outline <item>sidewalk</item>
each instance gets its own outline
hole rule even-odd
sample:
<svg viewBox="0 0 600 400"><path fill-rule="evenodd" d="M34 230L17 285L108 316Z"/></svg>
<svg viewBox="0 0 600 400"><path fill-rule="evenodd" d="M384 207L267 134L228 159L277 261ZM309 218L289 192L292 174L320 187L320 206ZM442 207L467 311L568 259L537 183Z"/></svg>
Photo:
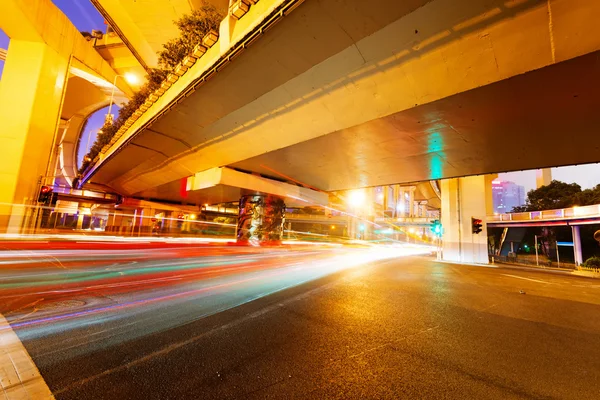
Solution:
<svg viewBox="0 0 600 400"><path fill-rule="evenodd" d="M550 272L559 273L578 276L593 278L600 278L600 273L596 272L563 268L536 266L525 265L516 263L496 262L490 265L507 268L511 268L525 270L533 271Z"/></svg>
<svg viewBox="0 0 600 400"><path fill-rule="evenodd" d="M4 317L0 313L0 399L14 400L29 399L35 400L50 399L55 399L27 351Z"/></svg>

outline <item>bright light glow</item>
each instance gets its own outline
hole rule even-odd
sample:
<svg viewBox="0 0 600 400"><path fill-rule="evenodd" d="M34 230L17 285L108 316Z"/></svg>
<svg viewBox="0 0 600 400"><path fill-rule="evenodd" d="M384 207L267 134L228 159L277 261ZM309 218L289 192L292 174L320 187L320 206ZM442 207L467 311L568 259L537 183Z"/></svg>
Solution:
<svg viewBox="0 0 600 400"><path fill-rule="evenodd" d="M404 202L400 202L398 203L396 208L398 212L404 212L405 208Z"/></svg>
<svg viewBox="0 0 600 400"><path fill-rule="evenodd" d="M331 225L331 228L332 230L335 229L335 225Z"/></svg>
<svg viewBox="0 0 600 400"><path fill-rule="evenodd" d="M413 228L409 228L409 233L413 234L415 231L415 229Z"/></svg>
<svg viewBox="0 0 600 400"><path fill-rule="evenodd" d="M40 308L37 312L30 312L38 301L26 308L6 316L13 329L18 330L20 336L30 339L52 337L56 334L88 329L96 335L92 341L84 337L71 341L63 347L53 348L61 362L150 334L167 330L226 310L267 295L344 270L398 257L431 253L431 247L414 245L390 246L371 245L366 242L357 242L358 246L346 246L306 242L293 249L255 249L249 254L248 249L231 246L205 246L200 253L198 247L146 247L122 249L107 248L99 249L38 250L12 253L6 263L18 263L27 267L4 273L0 286L6 295L15 296L25 290L36 294L40 301L50 306L67 293L82 297L89 291L101 293L97 300L75 307L64 306ZM64 263L85 265L79 274L70 269L44 266L51 253L52 258ZM126 291L128 296L116 296L117 300L108 299L108 294ZM136 316L136 330L127 323ZM9 326L0 325L0 336ZM210 278L204 277L206 268L211 270ZM104 329L106 323L114 329ZM167 312L177 307L178 312ZM68 283L68 290L62 285ZM86 265L90 260L94 265ZM89 273L96 270L102 273Z"/></svg>
<svg viewBox="0 0 600 400"><path fill-rule="evenodd" d="M129 84L135 85L139 83L139 79L138 78L135 74L131 73L127 73L123 75L125 79Z"/></svg>
<svg viewBox="0 0 600 400"><path fill-rule="evenodd" d="M348 204L354 207L358 207L364 204L366 199L366 198L365 194L363 190L356 190L350 192L348 198Z"/></svg>
<svg viewBox="0 0 600 400"><path fill-rule="evenodd" d="M191 214L190 217L191 220L194 220L198 217L194 214Z"/></svg>

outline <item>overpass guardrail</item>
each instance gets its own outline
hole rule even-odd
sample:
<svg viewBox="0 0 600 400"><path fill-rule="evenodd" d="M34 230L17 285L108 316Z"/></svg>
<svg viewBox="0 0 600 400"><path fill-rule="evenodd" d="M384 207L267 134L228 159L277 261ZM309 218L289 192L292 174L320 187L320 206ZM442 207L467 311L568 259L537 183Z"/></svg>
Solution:
<svg viewBox="0 0 600 400"><path fill-rule="evenodd" d="M498 214L487 216L486 222L490 223L499 222L518 222L541 221L550 221L576 219L589 218L600 218L600 204L596 205L580 206L560 209L537 211L514 213Z"/></svg>

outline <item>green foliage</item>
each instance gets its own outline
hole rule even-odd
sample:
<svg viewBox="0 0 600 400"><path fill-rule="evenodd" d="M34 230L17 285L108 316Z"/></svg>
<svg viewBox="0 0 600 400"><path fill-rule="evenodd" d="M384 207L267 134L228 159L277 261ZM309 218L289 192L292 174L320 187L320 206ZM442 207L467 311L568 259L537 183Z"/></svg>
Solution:
<svg viewBox="0 0 600 400"><path fill-rule="evenodd" d="M592 189L587 189L582 191L580 186L575 183L568 184L564 182L553 180L550 184L528 192L527 197L527 201L524 206L514 207L512 212L523 212L567 208L575 206L583 206L587 205L600 204L600 184Z"/></svg>
<svg viewBox="0 0 600 400"><path fill-rule="evenodd" d="M529 211L527 205L524 205L520 206L516 206L512 208L511 213L516 213L525 212Z"/></svg>
<svg viewBox="0 0 600 400"><path fill-rule="evenodd" d="M166 78L169 72L187 56L209 31L218 29L220 22L224 16L213 6L203 1L202 5L191 13L174 22L179 30L180 36L167 42L163 46L163 50L158 53L160 69L150 69L146 77L147 81L133 97L126 103L122 104L117 117L112 124L105 124L83 162L79 172L81 176L98 155L103 147L109 143L119 129L143 103L147 100L148 96L158 89Z"/></svg>
<svg viewBox="0 0 600 400"><path fill-rule="evenodd" d="M205 2L190 14L185 15L173 23L178 27L180 35L176 38L169 41L163 45L163 49L158 53L159 57L159 65L166 70L171 70L188 55L209 31L214 30L218 30L219 24L224 16L212 5Z"/></svg>
<svg viewBox="0 0 600 400"><path fill-rule="evenodd" d="M581 192L581 187L576 183L568 184L554 179L550 184L528 192L527 199L527 205L530 211L554 209L566 208L573 205L573 199L575 195Z"/></svg>
<svg viewBox="0 0 600 400"><path fill-rule="evenodd" d="M597 270L600 269L600 257L594 256L590 258L589 258L583 263L583 267L585 268Z"/></svg>

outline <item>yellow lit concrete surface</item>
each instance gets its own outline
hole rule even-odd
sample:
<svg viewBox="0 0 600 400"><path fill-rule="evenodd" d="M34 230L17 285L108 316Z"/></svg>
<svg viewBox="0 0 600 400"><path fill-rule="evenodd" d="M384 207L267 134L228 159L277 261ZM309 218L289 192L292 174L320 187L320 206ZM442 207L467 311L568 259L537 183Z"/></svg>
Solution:
<svg viewBox="0 0 600 400"><path fill-rule="evenodd" d="M50 0L2 0L0 4L0 28L11 38L0 88L0 116L3 122L0 134L4 157L0 163L0 231L17 231L25 224L30 224L23 207L35 205L40 185L53 182L58 163L60 172L70 170L70 179L74 174L74 149L83 120L91 113L108 102L112 87L112 82L116 74L68 19ZM121 99L133 93L124 81L119 80L116 98ZM64 140L69 126L72 130L70 140ZM60 152L69 146L67 153Z"/></svg>
<svg viewBox="0 0 600 400"><path fill-rule="evenodd" d="M116 71L119 75L132 74L140 78L136 84L129 82L130 86L136 90L145 82L142 77L146 76L146 71L141 63L137 59L128 47L113 30L104 34L102 38L94 40L94 47L104 60L108 62L112 69Z"/></svg>
<svg viewBox="0 0 600 400"><path fill-rule="evenodd" d="M44 43L14 40L10 40L8 56L4 67L2 84L0 88L0 118L3 122L0 134L0 145L3 155L0 164L0 231L14 231L20 228L23 217L16 213L9 224L8 217L12 212L11 204L35 204L40 178L49 175L51 160L52 147L58 123L68 70L68 60Z"/></svg>
<svg viewBox="0 0 600 400"><path fill-rule="evenodd" d="M550 168L544 168L536 171L536 187L539 188L542 186L548 185L551 183L552 179L552 173Z"/></svg>
<svg viewBox="0 0 600 400"><path fill-rule="evenodd" d="M164 43L178 36L178 31L173 22L201 6L203 2L199 0L157 0L140 2L113 0L90 0L121 38L123 42L142 65L153 68L157 67L158 62L157 53L161 50ZM228 0L208 0L226 15ZM119 63L128 58L123 54L118 54L117 49L113 47L115 63ZM111 51L108 46L100 51ZM115 68L121 68L115 64Z"/></svg>
<svg viewBox="0 0 600 400"><path fill-rule="evenodd" d="M591 126L593 117L573 114L578 110L587 112L594 100L591 88L578 97L582 105L562 103L575 99L562 78L576 76L581 69L594 78L590 52L600 51L600 25L593 19L600 14L600 1L533 0L507 1L444 0L401 2L394 0L349 0L342 5L335 2L305 1L204 84L193 90L190 86L210 64L213 47L135 123L105 156L93 180L109 185L126 194L141 194L191 174L224 165L268 175L266 167L323 190L337 190L517 169L533 164L585 162L598 161L591 148L575 153L572 146L558 156L545 151L532 151L526 146L502 145L501 135L511 135L511 145L518 139L540 146L556 146L535 136L549 133L535 125L548 119L548 110L564 112L556 118L562 132L574 123ZM262 0L234 26L232 33L266 17L256 10L267 9L276 2ZM560 86L554 92L557 98L537 96L535 90L544 90L544 84ZM536 89L522 95L523 82ZM521 100L517 107L511 93L517 92ZM549 132L554 140L560 132L556 127ZM513 122L502 132L496 127ZM506 156L508 151L519 151L518 156ZM177 97L186 89L186 97Z"/></svg>
<svg viewBox="0 0 600 400"><path fill-rule="evenodd" d="M41 42L46 44L60 55L68 60L71 56L75 59L72 64L77 67L79 62L85 67L87 72L107 82L112 82L116 73L104 59L94 49L92 43L85 40L79 31L59 9L49 0L1 0L0 5L0 27L11 40L19 40ZM121 92L130 97L133 93L127 84L121 80L116 85Z"/></svg>
<svg viewBox="0 0 600 400"><path fill-rule="evenodd" d="M442 248L444 261L488 264L488 260L486 216L493 211L491 184L496 175L481 175L462 178L445 179L441 181L441 222L443 227ZM472 233L472 218L482 219L482 231L478 234Z"/></svg>

